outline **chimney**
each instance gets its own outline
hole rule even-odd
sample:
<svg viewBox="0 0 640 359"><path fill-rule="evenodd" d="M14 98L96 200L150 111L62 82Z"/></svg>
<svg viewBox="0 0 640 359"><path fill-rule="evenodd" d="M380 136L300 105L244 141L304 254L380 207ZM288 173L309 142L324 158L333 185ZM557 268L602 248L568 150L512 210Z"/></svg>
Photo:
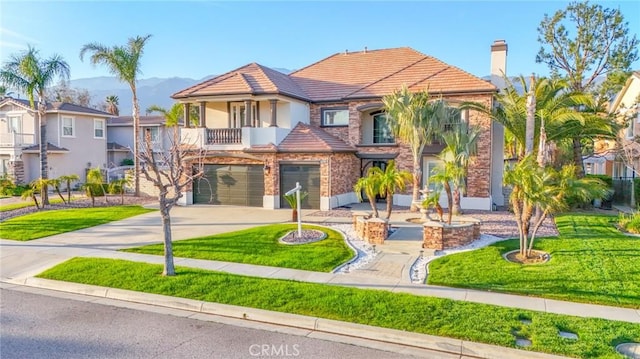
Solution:
<svg viewBox="0 0 640 359"><path fill-rule="evenodd" d="M507 44L505 40L495 40L491 47L491 82L495 85L500 89L503 89L506 85L503 78L507 73L506 64L507 48Z"/></svg>

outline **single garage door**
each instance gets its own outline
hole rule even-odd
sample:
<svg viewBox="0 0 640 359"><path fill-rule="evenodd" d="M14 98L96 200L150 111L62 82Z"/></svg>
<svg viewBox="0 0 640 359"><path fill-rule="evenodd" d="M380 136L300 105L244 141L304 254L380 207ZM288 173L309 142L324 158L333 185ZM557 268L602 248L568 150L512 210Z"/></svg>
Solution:
<svg viewBox="0 0 640 359"><path fill-rule="evenodd" d="M263 207L264 184L263 165L204 165L204 176L194 182L194 203L209 204L232 205Z"/></svg>
<svg viewBox="0 0 640 359"><path fill-rule="evenodd" d="M319 164L282 164L280 167L280 193L283 194L295 187L298 181L302 187L302 190L308 192L307 198L300 204L303 209L320 209L320 168ZM281 208L289 208L288 203L281 197Z"/></svg>

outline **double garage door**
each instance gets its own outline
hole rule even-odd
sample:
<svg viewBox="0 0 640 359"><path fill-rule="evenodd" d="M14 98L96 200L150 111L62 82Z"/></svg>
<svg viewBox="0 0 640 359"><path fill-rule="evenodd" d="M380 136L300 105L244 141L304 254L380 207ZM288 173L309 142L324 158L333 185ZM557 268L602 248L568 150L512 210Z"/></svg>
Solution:
<svg viewBox="0 0 640 359"><path fill-rule="evenodd" d="M280 193L283 194L296 187L296 182L299 182L302 187L302 190L308 192L308 196L301 204L301 208L306 209L320 209L320 166L317 164L282 164L280 167ZM289 208L288 203L281 197L281 208Z"/></svg>
<svg viewBox="0 0 640 359"><path fill-rule="evenodd" d="M264 183L264 174L262 165L204 165L204 176L194 182L194 203L207 204L230 205L263 207Z"/></svg>

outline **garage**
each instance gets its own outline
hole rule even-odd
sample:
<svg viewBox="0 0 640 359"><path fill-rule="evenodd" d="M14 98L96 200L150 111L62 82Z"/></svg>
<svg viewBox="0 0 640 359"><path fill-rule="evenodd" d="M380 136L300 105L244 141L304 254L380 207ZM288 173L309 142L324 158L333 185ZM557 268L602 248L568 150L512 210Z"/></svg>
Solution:
<svg viewBox="0 0 640 359"><path fill-rule="evenodd" d="M280 193L283 194L295 187L298 181L302 187L302 190L308 192L307 198L300 204L303 209L320 209L320 164L280 164ZM288 203L283 199L281 199L281 208L289 208Z"/></svg>
<svg viewBox="0 0 640 359"><path fill-rule="evenodd" d="M204 165L204 176L194 182L194 203L205 204L230 205L263 207L264 184L263 165L228 165L216 164L214 165Z"/></svg>

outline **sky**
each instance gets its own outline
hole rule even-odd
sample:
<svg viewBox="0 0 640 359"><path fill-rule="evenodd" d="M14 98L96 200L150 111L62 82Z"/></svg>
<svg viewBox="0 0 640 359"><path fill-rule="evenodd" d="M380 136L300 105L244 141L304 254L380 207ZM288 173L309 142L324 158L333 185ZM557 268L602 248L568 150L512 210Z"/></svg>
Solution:
<svg viewBox="0 0 640 359"><path fill-rule="evenodd" d="M105 68L92 66L87 58L80 60L79 53L84 44L96 42L109 46L125 44L130 37L152 34L141 61L141 78L162 77L186 77L196 79L227 72L252 62L267 66L292 70L301 68L338 52L369 50L407 46L481 77L490 74L490 47L495 39L505 39L508 45L507 75L548 75L548 70L545 65L535 63L535 56L541 46L537 41L537 28L544 15L566 7L567 1L414 1L408 2L386 1L352 1L348 2L306 1L251 2L247 1L34 1L0 0L0 60L3 64L11 54L19 53L32 44L44 58L58 53L70 64L72 79L111 75ZM640 38L640 1L596 1L606 7L620 9L629 23L630 32ZM640 62L635 62L632 68L640 69Z"/></svg>

